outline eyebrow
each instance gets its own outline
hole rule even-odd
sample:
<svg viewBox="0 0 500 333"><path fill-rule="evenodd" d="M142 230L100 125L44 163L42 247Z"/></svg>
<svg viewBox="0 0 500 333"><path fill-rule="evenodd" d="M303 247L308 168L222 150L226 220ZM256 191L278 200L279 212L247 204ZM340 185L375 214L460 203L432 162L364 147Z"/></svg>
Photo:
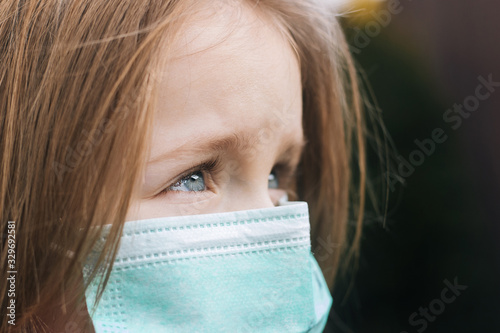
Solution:
<svg viewBox="0 0 500 333"><path fill-rule="evenodd" d="M191 156L199 154L206 154L209 152L223 152L232 150L255 149L259 150L259 145L263 150L266 143L259 143L259 138L255 136L251 136L247 134L233 133L223 136L212 136L200 138L196 138L168 152L161 154L154 158L148 161L149 165L165 159L172 158L177 158L184 156ZM294 136L290 136L281 144L278 158L278 162L291 162L300 157L307 142L302 134L298 140Z"/></svg>

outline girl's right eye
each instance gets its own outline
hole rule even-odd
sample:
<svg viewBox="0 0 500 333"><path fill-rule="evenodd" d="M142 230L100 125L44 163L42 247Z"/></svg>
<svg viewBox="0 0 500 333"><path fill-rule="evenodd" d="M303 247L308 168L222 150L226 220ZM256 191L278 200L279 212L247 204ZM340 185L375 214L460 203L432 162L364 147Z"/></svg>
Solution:
<svg viewBox="0 0 500 333"><path fill-rule="evenodd" d="M166 195L170 192L201 192L208 191L213 184L211 179L221 170L222 164L220 158L204 162L199 165L192 168L186 172L170 185L166 187L155 196L161 196Z"/></svg>
<svg viewBox="0 0 500 333"><path fill-rule="evenodd" d="M205 191L206 189L204 174L202 170L194 172L178 181L173 185L168 188L169 191L181 191L194 192Z"/></svg>

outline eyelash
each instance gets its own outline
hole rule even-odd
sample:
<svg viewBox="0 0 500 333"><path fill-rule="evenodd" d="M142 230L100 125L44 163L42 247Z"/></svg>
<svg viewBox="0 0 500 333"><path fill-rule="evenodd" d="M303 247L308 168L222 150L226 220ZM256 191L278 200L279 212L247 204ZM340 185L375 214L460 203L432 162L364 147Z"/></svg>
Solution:
<svg viewBox="0 0 500 333"><path fill-rule="evenodd" d="M171 184L165 187L162 191L157 194L157 196L161 196L173 191L168 189L188 176L199 172L203 173L205 180L210 178L213 182L213 177L206 177L208 173L208 175L215 175L222 170L222 162L219 156L217 158L206 161L200 164L189 169L181 175L174 180ZM289 163L278 163L271 169L276 173L279 182L282 181L284 186L288 185L290 179L296 175L296 168Z"/></svg>
<svg viewBox="0 0 500 333"><path fill-rule="evenodd" d="M172 183L165 187L162 191L158 193L158 196L165 195L169 192L175 192L170 190L168 189L177 183L181 181L191 174L199 172L203 173L204 177L208 174L209 175L217 174L221 170L222 166L221 160L218 156L217 158L206 161L185 171L182 175L178 176Z"/></svg>

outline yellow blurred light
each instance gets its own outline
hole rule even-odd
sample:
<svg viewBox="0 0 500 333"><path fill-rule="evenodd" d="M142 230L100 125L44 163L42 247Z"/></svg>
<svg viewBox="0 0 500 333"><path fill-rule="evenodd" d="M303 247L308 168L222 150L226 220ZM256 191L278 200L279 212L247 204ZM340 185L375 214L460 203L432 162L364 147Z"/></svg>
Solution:
<svg viewBox="0 0 500 333"><path fill-rule="evenodd" d="M348 12L347 18L350 20L357 23L362 24L367 21L373 20L372 12L377 11L386 6L387 2L386 0L351 0L346 3L345 9L346 8Z"/></svg>

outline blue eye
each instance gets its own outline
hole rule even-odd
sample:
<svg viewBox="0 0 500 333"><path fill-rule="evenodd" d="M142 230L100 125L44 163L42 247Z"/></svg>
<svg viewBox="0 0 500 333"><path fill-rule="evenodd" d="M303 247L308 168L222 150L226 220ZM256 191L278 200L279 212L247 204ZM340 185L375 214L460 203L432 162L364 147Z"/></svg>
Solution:
<svg viewBox="0 0 500 333"><path fill-rule="evenodd" d="M183 191L190 192L205 191L206 187L203 172L201 171L197 171L183 178L167 189L170 191ZM271 189L278 189L279 185L278 178L274 170L268 175L268 187Z"/></svg>
<svg viewBox="0 0 500 333"><path fill-rule="evenodd" d="M268 188L273 189L279 189L279 185L278 178L275 171L273 170L272 170L268 177Z"/></svg>
<svg viewBox="0 0 500 333"><path fill-rule="evenodd" d="M179 192L201 192L208 191L208 187L210 187L212 176L220 172L222 166L220 158L218 157L214 159L206 161L190 169L192 171L186 171L183 176L179 176L176 182L170 185L157 194L156 196L162 196L166 195L170 192L178 191ZM207 179L209 184L207 185Z"/></svg>
<svg viewBox="0 0 500 333"><path fill-rule="evenodd" d="M179 177L175 183L165 188L155 196L162 196L166 195L170 192L200 192L209 191L216 182L217 175L222 171L223 165L220 158L218 157L212 160L209 160L199 165L192 168L182 176ZM284 186L288 183L289 179L293 174L296 167L286 164L277 164L272 170L268 177L268 189L280 189L280 186Z"/></svg>
<svg viewBox="0 0 500 333"><path fill-rule="evenodd" d="M170 191L179 191L194 192L205 191L206 189L205 181L204 176L202 171L196 171L183 178L167 189Z"/></svg>

